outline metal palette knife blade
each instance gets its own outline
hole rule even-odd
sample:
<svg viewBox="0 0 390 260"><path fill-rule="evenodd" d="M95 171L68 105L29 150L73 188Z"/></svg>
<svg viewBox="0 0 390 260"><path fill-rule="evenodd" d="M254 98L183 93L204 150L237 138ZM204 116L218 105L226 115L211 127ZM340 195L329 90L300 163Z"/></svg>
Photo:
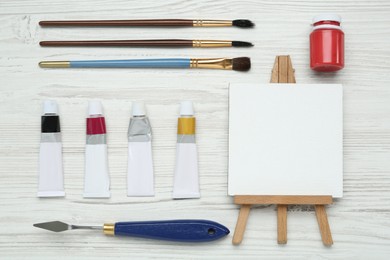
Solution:
<svg viewBox="0 0 390 260"><path fill-rule="evenodd" d="M71 228L68 224L58 221L53 221L51 222L47 222L34 224L33 226L36 227L44 229L55 232L60 232L65 231L71 229Z"/></svg>

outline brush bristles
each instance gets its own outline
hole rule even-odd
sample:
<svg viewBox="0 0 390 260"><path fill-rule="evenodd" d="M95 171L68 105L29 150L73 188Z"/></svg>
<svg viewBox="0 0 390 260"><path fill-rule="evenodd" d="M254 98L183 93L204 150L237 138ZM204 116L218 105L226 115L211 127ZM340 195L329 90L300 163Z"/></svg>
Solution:
<svg viewBox="0 0 390 260"><path fill-rule="evenodd" d="M233 20L232 25L233 23L233 26L244 28L249 28L254 27L254 23L253 23L249 20L243 19L239 19L237 20Z"/></svg>
<svg viewBox="0 0 390 260"><path fill-rule="evenodd" d="M250 47L254 46L253 44L249 42L239 41L232 41L232 46L235 47Z"/></svg>
<svg viewBox="0 0 390 260"><path fill-rule="evenodd" d="M248 71L251 67L251 65L250 58L246 57L241 57L237 58L233 58L232 61L232 69L236 71Z"/></svg>

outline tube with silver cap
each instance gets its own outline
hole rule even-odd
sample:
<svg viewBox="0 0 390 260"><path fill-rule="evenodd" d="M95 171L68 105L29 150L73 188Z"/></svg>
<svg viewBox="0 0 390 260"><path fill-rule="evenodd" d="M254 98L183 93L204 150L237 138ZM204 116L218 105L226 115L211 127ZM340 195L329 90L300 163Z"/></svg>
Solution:
<svg viewBox="0 0 390 260"><path fill-rule="evenodd" d="M134 102L132 106L132 117L130 120L128 132L128 162L127 185L127 195L136 197L141 196L154 196L154 176L153 171L152 148L151 140L152 136L151 126L148 118L146 115L144 104L139 102Z"/></svg>
<svg viewBox="0 0 390 260"><path fill-rule="evenodd" d="M199 183L197 148L195 140L195 119L192 101L182 101L180 108L180 116L178 120L176 155L176 164L174 176L173 199L200 198Z"/></svg>

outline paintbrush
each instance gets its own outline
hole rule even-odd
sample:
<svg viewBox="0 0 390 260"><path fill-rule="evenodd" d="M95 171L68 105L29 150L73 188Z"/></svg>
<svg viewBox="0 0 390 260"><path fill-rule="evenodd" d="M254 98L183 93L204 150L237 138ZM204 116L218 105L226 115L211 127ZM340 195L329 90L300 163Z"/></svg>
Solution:
<svg viewBox="0 0 390 260"><path fill-rule="evenodd" d="M194 68L217 69L241 71L248 71L251 65L250 58L246 57L241 57L237 58L204 58L200 59L186 58L150 59L117 60L90 60L68 61L43 61L38 64L42 68Z"/></svg>
<svg viewBox="0 0 390 260"><path fill-rule="evenodd" d="M80 41L41 41L40 44L41 46L56 47L63 47L67 46L74 47L115 47L189 47L200 48L223 47L251 47L254 45L252 43L243 41L237 41L215 40L195 40L173 39L155 39L151 40L102 40Z"/></svg>
<svg viewBox="0 0 390 260"><path fill-rule="evenodd" d="M79 20L57 21L40 21L38 25L45 26L111 26L109 27L119 26L123 27L124 26L146 26L153 27L151 26L164 27L229 27L233 26L241 28L249 28L255 25L249 20L244 19L230 20L205 20L197 19L199 20L183 19L144 19L142 20Z"/></svg>
<svg viewBox="0 0 390 260"><path fill-rule="evenodd" d="M147 238L152 239L173 241L182 242L207 242L219 239L226 236L230 233L229 229L218 223L207 220L187 220L148 221L134 222L128 222L106 223L100 226L71 225L58 221L47 222L35 224L32 226L55 232L59 232L77 229L102 230L105 235L118 236L125 236Z"/></svg>

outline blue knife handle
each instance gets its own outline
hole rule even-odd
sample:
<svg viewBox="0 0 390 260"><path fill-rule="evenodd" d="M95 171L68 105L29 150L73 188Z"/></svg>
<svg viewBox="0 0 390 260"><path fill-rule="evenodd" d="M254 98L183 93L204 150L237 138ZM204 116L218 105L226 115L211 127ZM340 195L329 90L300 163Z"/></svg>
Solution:
<svg viewBox="0 0 390 260"><path fill-rule="evenodd" d="M163 240L182 242L206 242L216 240L222 238L230 233L229 229L218 223L207 220L169 220L165 221L156 221L134 222L117 222L114 229L115 235L122 236L128 236L145 238Z"/></svg>
<svg viewBox="0 0 390 260"><path fill-rule="evenodd" d="M70 61L70 67L73 68L190 68L190 58L171 58L169 59L144 59L122 60L90 60Z"/></svg>

